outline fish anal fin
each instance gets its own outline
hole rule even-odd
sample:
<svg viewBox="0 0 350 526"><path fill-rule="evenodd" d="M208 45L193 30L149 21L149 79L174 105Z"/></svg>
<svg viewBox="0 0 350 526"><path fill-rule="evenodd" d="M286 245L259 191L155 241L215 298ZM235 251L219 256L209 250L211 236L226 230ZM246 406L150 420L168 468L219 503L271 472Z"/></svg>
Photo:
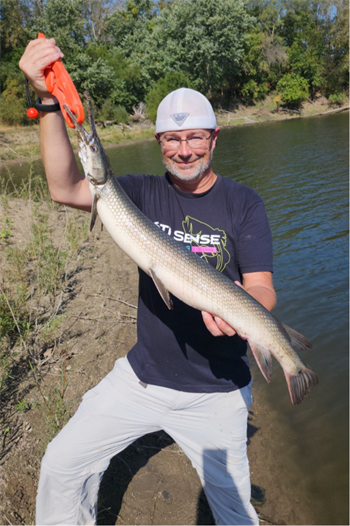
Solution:
<svg viewBox="0 0 350 526"><path fill-rule="evenodd" d="M272 373L272 357L270 351L259 344L252 342L248 340L250 347L261 372L268 383L270 382Z"/></svg>
<svg viewBox="0 0 350 526"><path fill-rule="evenodd" d="M160 295L170 311L173 307L172 300L171 300L169 292L165 287L161 280L156 276L155 272L151 269L149 269L149 273Z"/></svg>
<svg viewBox="0 0 350 526"><path fill-rule="evenodd" d="M285 329L291 341L292 346L298 348L298 349L307 350L312 348L312 344L311 343L308 339L298 332L291 328L287 325L283 323L282 324L283 328Z"/></svg>
<svg viewBox="0 0 350 526"><path fill-rule="evenodd" d="M96 221L97 215L98 217L97 209L97 205L98 197L99 197L95 192L93 195L93 199L91 207L90 224L89 228L90 232L91 232L94 227Z"/></svg>
<svg viewBox="0 0 350 526"><path fill-rule="evenodd" d="M285 371L284 372L292 404L300 404L303 400L306 395L318 382L318 378L316 374L311 368L306 366L296 375L292 375Z"/></svg>

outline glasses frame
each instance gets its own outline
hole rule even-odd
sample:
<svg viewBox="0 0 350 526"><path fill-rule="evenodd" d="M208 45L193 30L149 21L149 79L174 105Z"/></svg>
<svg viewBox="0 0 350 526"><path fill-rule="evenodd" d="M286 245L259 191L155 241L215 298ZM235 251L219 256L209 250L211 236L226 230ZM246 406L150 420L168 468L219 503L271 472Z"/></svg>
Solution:
<svg viewBox="0 0 350 526"><path fill-rule="evenodd" d="M172 139L176 139L178 144L176 148L164 146L163 143L163 139L159 139L159 141L161 145L164 150L173 151L178 151L182 142L186 141L187 145L189 149L194 150L204 148L204 146L197 147L193 148L188 142L191 138L192 137L183 139L175 137ZM210 139L212 139L212 135L215 130L211 130L211 131L208 137L203 137L206 141ZM206 144L205 147L206 149Z"/></svg>

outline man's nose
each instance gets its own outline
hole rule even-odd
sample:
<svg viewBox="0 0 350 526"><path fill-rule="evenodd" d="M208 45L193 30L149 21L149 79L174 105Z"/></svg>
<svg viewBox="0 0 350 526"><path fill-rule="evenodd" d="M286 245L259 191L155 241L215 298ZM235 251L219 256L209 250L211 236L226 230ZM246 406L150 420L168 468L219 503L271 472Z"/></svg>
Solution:
<svg viewBox="0 0 350 526"><path fill-rule="evenodd" d="M178 155L182 157L190 157L192 154L192 152L188 146L187 141L188 140L182 140L180 143L180 145L178 151Z"/></svg>

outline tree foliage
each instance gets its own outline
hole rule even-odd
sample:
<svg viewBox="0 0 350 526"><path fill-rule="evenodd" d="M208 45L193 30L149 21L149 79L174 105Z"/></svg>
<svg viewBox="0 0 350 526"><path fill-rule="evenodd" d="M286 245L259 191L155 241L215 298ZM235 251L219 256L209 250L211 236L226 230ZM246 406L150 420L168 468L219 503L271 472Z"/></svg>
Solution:
<svg viewBox="0 0 350 526"><path fill-rule="evenodd" d="M292 107L299 107L302 102L308 97L308 87L309 89L308 81L300 75L293 73L286 73L280 80L277 85L277 88L281 95L281 100L284 105Z"/></svg>
<svg viewBox="0 0 350 526"><path fill-rule="evenodd" d="M228 108L236 102L252 103L277 90L284 104L297 104L307 97L314 98L321 94L328 97L346 95L349 85L349 6L347 0L69 0L2 0L0 7L0 41L2 56L0 76L1 102L13 107L18 122L22 120L19 109L24 105L24 91L23 76L18 67L18 62L28 42L40 31L48 37L54 37L65 54L64 62L74 81L80 94L86 89L90 91L98 110L121 107L130 113L133 106L147 100L149 116L155 119L155 107L162 93L168 92L171 85L190 85L210 98L214 106ZM4 110L1 119L5 121Z"/></svg>

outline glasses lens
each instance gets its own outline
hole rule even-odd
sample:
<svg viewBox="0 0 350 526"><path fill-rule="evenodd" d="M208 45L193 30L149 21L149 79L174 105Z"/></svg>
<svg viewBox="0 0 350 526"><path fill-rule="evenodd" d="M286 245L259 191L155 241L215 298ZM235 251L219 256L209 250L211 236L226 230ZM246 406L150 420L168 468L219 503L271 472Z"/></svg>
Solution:
<svg viewBox="0 0 350 526"><path fill-rule="evenodd" d="M164 148L169 149L177 150L180 147L181 141L180 139L171 137L165 137L167 138L163 138L162 141L161 141Z"/></svg>
<svg viewBox="0 0 350 526"><path fill-rule="evenodd" d="M208 138L203 135L197 135L186 139L187 144L189 148L194 149L206 148L207 144L207 139L211 137L211 134ZM182 141L180 138L172 137L164 137L161 142L164 148L167 149L175 150L179 149Z"/></svg>
<svg viewBox="0 0 350 526"><path fill-rule="evenodd" d="M187 143L189 147L193 149L206 147L206 137L201 135L199 135L187 139Z"/></svg>

